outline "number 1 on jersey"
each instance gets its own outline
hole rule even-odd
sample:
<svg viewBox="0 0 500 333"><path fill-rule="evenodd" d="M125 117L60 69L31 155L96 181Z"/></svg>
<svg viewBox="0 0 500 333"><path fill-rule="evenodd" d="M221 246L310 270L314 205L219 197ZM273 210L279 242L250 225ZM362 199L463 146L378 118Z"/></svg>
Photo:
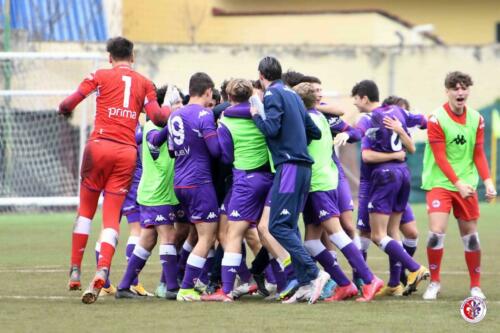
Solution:
<svg viewBox="0 0 500 333"><path fill-rule="evenodd" d="M131 77L129 76L122 76L122 79L125 83L124 93L123 106L124 108L128 108L129 107L129 103L131 86Z"/></svg>

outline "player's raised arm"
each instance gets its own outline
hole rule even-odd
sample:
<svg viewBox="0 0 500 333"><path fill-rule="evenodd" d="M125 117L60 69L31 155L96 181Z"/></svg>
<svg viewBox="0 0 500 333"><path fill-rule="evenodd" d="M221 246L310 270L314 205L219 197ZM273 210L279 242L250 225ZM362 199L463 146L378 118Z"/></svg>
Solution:
<svg viewBox="0 0 500 333"><path fill-rule="evenodd" d="M221 149L217 133L215 126L214 116L212 111L203 110L202 112L206 112L207 114L201 116L200 128L200 132L203 136L205 143L210 154L214 158L219 158L221 155Z"/></svg>
<svg viewBox="0 0 500 333"><path fill-rule="evenodd" d="M409 153L413 154L416 150L416 148L411 138L403 127L400 121L396 118L389 117L385 117L383 120L384 126L389 129L398 134L400 140Z"/></svg>
<svg viewBox="0 0 500 333"><path fill-rule="evenodd" d="M149 119L157 126L161 127L165 127L167 123L169 117L171 113L171 109L167 98L161 107L158 103L154 86L152 82L148 81L146 87L146 97L144 103L144 108Z"/></svg>
<svg viewBox="0 0 500 333"><path fill-rule="evenodd" d="M92 93L96 90L98 85L97 81L95 77L95 73L91 73L81 82L78 88L74 93L67 97L61 102L59 106L58 111L61 115L69 116L79 103L85 99L88 95Z"/></svg>
<svg viewBox="0 0 500 333"><path fill-rule="evenodd" d="M227 127L222 123L220 123L217 132L221 150L221 158L222 162L228 165L234 163L234 146L231 133Z"/></svg>

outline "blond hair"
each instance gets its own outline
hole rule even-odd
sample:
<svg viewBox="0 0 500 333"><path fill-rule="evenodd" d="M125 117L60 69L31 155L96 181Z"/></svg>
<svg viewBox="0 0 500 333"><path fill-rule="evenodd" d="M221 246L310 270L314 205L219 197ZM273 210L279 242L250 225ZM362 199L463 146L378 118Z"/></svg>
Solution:
<svg viewBox="0 0 500 333"><path fill-rule="evenodd" d="M312 84L310 83L305 82L297 85L293 87L293 89L302 99L306 108L306 109L310 109L314 107L316 103L316 97L315 90Z"/></svg>
<svg viewBox="0 0 500 333"><path fill-rule="evenodd" d="M247 101L252 96L253 92L253 87L251 81L244 79L231 79L227 85L226 92L230 100L239 103Z"/></svg>

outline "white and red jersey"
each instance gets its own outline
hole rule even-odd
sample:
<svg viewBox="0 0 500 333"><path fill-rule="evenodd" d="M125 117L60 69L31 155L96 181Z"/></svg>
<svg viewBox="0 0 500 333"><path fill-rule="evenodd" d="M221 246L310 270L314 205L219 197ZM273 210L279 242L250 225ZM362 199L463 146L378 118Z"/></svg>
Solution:
<svg viewBox="0 0 500 333"><path fill-rule="evenodd" d="M78 88L78 92L85 97L96 91L97 95L96 102L96 112L94 128L89 140L100 139L105 139L136 146L135 137L135 131L138 121L139 116L145 106L149 103L156 100L156 91L152 82L126 65L121 65L108 69L101 69L90 75L81 82Z"/></svg>

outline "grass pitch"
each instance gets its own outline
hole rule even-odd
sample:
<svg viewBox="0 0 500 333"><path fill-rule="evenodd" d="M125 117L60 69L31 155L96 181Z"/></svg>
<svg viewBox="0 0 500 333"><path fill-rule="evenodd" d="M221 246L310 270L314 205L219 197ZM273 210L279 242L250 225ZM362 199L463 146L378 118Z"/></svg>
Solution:
<svg viewBox="0 0 500 333"><path fill-rule="evenodd" d="M353 301L330 304L319 304L311 306L306 304L286 305L265 302L257 296L249 296L233 304L182 303L157 299L133 300L116 300L111 297L103 297L95 304L89 306L81 303L80 292L67 292L67 284L71 233L75 213L0 215L0 332L156 332L348 332L500 332L500 268L498 258L500 251L498 220L500 205L482 205L479 229L482 251L482 288L488 298L488 311L484 320L477 324L468 324L461 317L459 311L461 302L468 294L468 274L464 259L463 247L455 223L451 221L445 243L445 251L442 269L442 295L436 302L423 301L421 296L428 282L424 282L417 293L409 297L377 299L369 304L359 304ZM82 282L84 286L90 281L95 265L93 249L100 225L98 217L94 223L91 237L84 260ZM153 291L160 277L160 265L156 250L139 278L149 291ZM419 262L426 264L425 245L427 234L427 221L424 205L414 205L420 233L420 239L416 257ZM113 283L118 283L125 267L124 249L127 233L126 223L122 223L122 238L114 259L111 276ZM373 245L369 251L368 262L377 275L386 280L388 263L387 255ZM350 273L344 260L341 265Z"/></svg>

